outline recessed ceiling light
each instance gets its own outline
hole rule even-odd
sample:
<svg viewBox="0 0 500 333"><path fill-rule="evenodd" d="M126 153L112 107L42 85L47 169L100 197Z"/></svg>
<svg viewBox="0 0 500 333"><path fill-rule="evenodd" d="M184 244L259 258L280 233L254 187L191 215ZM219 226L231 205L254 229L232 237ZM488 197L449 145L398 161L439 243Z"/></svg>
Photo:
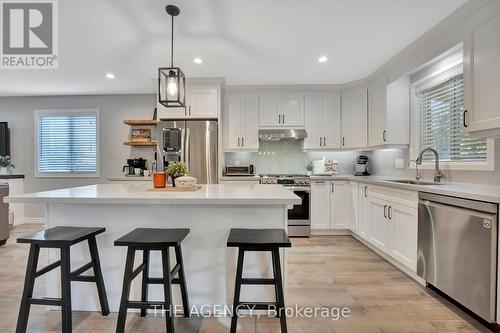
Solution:
<svg viewBox="0 0 500 333"><path fill-rule="evenodd" d="M112 73L108 73L104 76L106 76L106 78L111 79L115 79L115 75Z"/></svg>
<svg viewBox="0 0 500 333"><path fill-rule="evenodd" d="M327 61L329 59L325 56L321 56L318 58L318 62L323 63Z"/></svg>
<svg viewBox="0 0 500 333"><path fill-rule="evenodd" d="M195 58L194 57L193 62L197 64L201 64L203 62L201 58Z"/></svg>

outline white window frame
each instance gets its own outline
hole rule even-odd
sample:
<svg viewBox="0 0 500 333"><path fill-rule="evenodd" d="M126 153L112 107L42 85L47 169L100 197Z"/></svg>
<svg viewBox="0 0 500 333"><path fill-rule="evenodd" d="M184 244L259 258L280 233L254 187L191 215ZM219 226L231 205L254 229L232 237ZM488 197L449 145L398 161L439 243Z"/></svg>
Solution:
<svg viewBox="0 0 500 333"><path fill-rule="evenodd" d="M34 110L34 169L35 178L100 178L100 109L45 109L43 110ZM96 115L96 173L79 173L63 172L59 173L45 172L38 172L38 119L42 116L52 115L69 116L78 114L89 115Z"/></svg>
<svg viewBox="0 0 500 333"><path fill-rule="evenodd" d="M448 80L457 75L463 74L463 64L461 60L459 63L454 63L427 76L418 81L411 84L410 89L410 111L411 115L410 138L410 159L416 160L420 152L419 150L417 129L419 125L417 116L418 108L417 104L416 91L437 85ZM487 158L483 161L459 161L440 160L440 165L443 169L450 170L477 170L494 171L494 147L495 143L494 139L487 139ZM425 160L417 167L420 169L435 169L435 164L434 160ZM409 168L416 169L415 163L411 163ZM464 95L466 88L464 86Z"/></svg>

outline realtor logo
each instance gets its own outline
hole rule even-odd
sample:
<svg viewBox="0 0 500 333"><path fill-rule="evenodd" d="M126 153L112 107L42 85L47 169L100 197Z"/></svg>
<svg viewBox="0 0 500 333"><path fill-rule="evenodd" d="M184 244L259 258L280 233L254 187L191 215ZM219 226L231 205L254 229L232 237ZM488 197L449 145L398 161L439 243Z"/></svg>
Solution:
<svg viewBox="0 0 500 333"><path fill-rule="evenodd" d="M0 68L5 69L57 69L58 65L58 42L57 5L56 0L33 0L29 2L17 0L0 0L1 8L2 27L1 38L1 59Z"/></svg>

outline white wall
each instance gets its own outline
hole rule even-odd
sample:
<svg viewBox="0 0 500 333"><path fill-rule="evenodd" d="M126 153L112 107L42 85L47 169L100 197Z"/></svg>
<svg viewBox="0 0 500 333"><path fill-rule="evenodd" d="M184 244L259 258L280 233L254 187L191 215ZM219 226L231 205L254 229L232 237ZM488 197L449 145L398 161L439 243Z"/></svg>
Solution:
<svg viewBox="0 0 500 333"><path fill-rule="evenodd" d="M0 97L0 121L8 121L11 133L11 149L12 161L16 166L15 173L25 174L25 192L34 192L59 188L79 186L104 182L109 177L122 175L122 168L127 157L145 157L150 163L154 156L154 150L150 148L133 148L123 145L122 142L128 139L130 127L123 124L123 119L152 119L155 103L155 95L112 95L78 96L24 97ZM34 178L34 109L57 109L59 108L100 108L100 129L101 133L100 148L101 173L100 178ZM36 205L26 205L25 211L26 218L38 218L43 217L43 208Z"/></svg>

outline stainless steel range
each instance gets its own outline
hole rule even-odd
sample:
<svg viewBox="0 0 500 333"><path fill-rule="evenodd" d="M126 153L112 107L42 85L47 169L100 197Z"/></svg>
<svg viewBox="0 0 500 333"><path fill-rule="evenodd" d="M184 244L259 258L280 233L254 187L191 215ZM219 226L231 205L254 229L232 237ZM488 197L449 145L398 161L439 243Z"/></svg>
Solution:
<svg viewBox="0 0 500 333"><path fill-rule="evenodd" d="M260 175L260 184L281 185L291 190L302 199L302 203L299 205L294 205L293 208L288 210L288 235L291 237L310 237L310 179L308 176L299 174L269 174L269 175Z"/></svg>

